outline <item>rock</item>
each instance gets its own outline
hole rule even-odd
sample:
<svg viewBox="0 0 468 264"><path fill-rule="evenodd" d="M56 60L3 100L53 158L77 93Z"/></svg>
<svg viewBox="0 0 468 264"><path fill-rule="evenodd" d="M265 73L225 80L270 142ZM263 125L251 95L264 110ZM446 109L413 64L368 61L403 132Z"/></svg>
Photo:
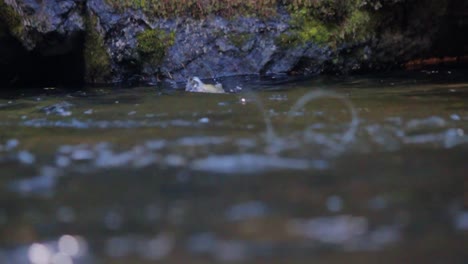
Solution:
<svg viewBox="0 0 468 264"><path fill-rule="evenodd" d="M28 51L35 49L44 55L49 55L62 54L71 51L76 44L76 36L84 30L84 26L81 6L85 0L50 0L46 1L36 0L2 0L21 18L21 25L19 30L13 33Z"/></svg>
<svg viewBox="0 0 468 264"><path fill-rule="evenodd" d="M338 2L330 7L319 1L314 1L315 8L293 10L279 4L275 15L266 17L202 15L198 18L187 16L176 16L172 18L162 18L145 10L118 6L128 2L100 0L0 0L0 41L2 37L2 31L8 31L9 44L0 44L0 62L10 63L16 55L29 60L28 56L56 57L71 53L83 55L71 57L84 60L68 62L75 65L83 64L85 81L89 83L106 83L133 82L154 83L166 79L185 82L189 76L208 78L241 75L264 75L287 74L313 75L325 72L344 73L388 68L401 65L405 61L430 53L442 19L460 6L454 2L449 5L446 1L425 0L415 3L406 0L368 1L363 5L343 5ZM0 70L7 72L4 82L12 82L18 74L8 73L8 65L0 65ZM7 51L19 49L11 46L16 44L17 40L26 50L10 55ZM52 62L63 63L64 59L57 59ZM44 64L43 60L39 60L38 65ZM18 78L29 78L20 74Z"/></svg>

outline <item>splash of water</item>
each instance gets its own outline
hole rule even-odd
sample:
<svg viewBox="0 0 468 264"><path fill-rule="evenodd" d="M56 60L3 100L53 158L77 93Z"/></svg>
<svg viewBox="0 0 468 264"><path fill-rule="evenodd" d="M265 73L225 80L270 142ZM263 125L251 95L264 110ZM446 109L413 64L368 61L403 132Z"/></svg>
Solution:
<svg viewBox="0 0 468 264"><path fill-rule="evenodd" d="M287 123L291 122L295 112L301 109L310 102L322 99L334 99L342 102L349 112L351 118L346 131L340 136L338 141L334 140L331 136L314 131L313 124L306 127L303 132L303 138L306 143L320 142L328 147L336 153L340 153L344 151L347 145L355 139L357 130L359 125L359 118L356 110L350 100L337 93L320 90L307 93L303 96L292 106L287 115L288 116ZM263 118L265 125L265 142L267 146L266 151L267 153L275 155L291 147L291 142L285 137L280 137L275 130L270 117L259 97L255 93L251 92L246 95L253 102L254 102L258 109L263 114Z"/></svg>
<svg viewBox="0 0 468 264"><path fill-rule="evenodd" d="M341 135L339 141L337 142L332 139L325 134L314 131L312 125L309 125L304 131L304 138L306 142L315 142L318 138L322 142L326 143L326 145L340 152L342 152L348 144L352 142L355 139L357 130L359 125L359 118L356 110L350 100L337 93L326 91L320 90L316 90L308 93L301 97L293 106L290 110L288 114L288 122L290 122L295 112L301 109L310 102L322 99L334 99L342 102L343 104L348 110L351 116L350 122L349 122L347 130Z"/></svg>

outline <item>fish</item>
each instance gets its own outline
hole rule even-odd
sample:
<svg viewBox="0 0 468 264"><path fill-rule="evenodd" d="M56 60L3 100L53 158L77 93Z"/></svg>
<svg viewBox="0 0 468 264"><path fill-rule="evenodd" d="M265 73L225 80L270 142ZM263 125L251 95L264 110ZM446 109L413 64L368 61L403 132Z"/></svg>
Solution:
<svg viewBox="0 0 468 264"><path fill-rule="evenodd" d="M185 91L192 92L214 93L225 93L222 84L218 83L214 85L212 84L206 84L201 81L199 77L190 77L187 82Z"/></svg>

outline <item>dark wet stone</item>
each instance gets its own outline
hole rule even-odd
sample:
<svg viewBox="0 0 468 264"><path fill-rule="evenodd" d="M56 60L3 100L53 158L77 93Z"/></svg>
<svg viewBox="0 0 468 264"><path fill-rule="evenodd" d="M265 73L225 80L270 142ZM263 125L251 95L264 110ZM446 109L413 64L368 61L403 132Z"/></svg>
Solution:
<svg viewBox="0 0 468 264"><path fill-rule="evenodd" d="M84 31L84 23L81 6L84 0L53 0L49 1L31 0L23 0L21 1L7 1L23 19L23 26L20 34L16 36L24 46L29 50L35 49L41 53L49 55L62 54L71 50L76 43L73 41L77 33Z"/></svg>

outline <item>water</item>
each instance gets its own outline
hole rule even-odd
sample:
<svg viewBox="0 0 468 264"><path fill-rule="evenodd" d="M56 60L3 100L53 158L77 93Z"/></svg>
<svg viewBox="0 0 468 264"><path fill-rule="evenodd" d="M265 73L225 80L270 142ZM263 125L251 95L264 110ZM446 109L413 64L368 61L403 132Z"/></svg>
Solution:
<svg viewBox="0 0 468 264"><path fill-rule="evenodd" d="M468 169L468 74L462 70L440 70L387 75L303 80L236 78L222 80L227 87L241 85L244 91L236 94L198 94L172 90L169 86L125 89L91 88L74 91L57 88L16 90L0 93L0 263L195 263L436 263L467 263L465 246L468 241L468 191L466 182Z"/></svg>

